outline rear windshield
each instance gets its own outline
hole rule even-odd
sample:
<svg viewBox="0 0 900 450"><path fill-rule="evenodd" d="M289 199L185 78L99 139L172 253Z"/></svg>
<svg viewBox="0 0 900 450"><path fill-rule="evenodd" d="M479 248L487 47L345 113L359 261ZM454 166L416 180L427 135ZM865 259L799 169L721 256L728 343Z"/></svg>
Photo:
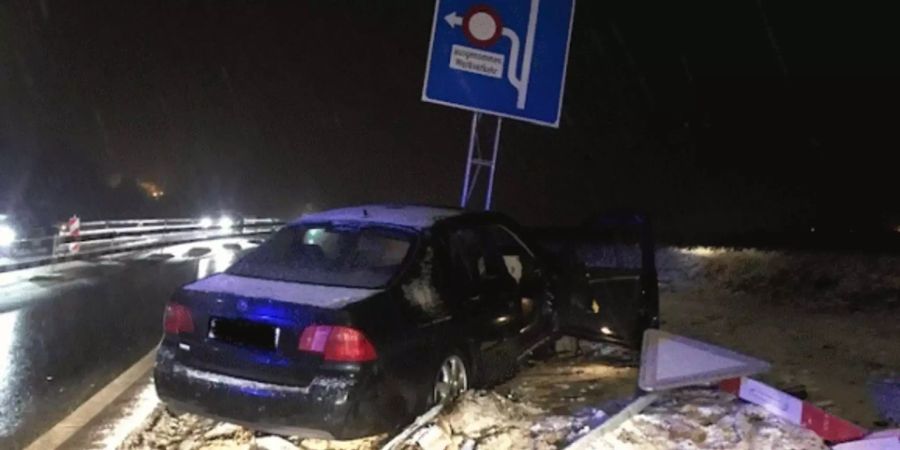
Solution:
<svg viewBox="0 0 900 450"><path fill-rule="evenodd" d="M337 225L317 226L297 225L283 228L256 249L248 254L226 271L231 274L282 281L362 288L376 288L385 286L399 270L409 253L414 238L413 234L381 227L368 227Z"/></svg>

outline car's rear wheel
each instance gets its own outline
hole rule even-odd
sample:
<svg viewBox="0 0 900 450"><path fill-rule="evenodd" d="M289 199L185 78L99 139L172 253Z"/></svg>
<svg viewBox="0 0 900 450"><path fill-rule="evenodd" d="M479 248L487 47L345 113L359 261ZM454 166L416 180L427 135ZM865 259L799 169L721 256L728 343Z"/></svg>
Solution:
<svg viewBox="0 0 900 450"><path fill-rule="evenodd" d="M452 354L446 358L442 362L435 377L431 400L431 404L434 405L451 401L469 388L469 376L467 367L463 358L455 354Z"/></svg>

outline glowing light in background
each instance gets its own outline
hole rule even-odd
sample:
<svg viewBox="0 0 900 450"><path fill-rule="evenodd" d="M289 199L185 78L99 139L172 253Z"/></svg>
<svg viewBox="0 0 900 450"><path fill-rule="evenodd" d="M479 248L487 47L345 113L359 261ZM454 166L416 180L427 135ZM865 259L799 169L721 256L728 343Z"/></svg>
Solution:
<svg viewBox="0 0 900 450"><path fill-rule="evenodd" d="M226 216L224 216L219 219L218 224L218 225L222 230L226 231L230 230L234 227L235 223L234 219L231 219L233 218Z"/></svg>
<svg viewBox="0 0 900 450"><path fill-rule="evenodd" d="M212 227L213 225L213 219L209 217L204 217L199 221L199 226L203 229L207 229Z"/></svg>
<svg viewBox="0 0 900 450"><path fill-rule="evenodd" d="M15 230L11 227L7 225L0 224L0 247L4 247L9 246L16 240L16 234Z"/></svg>
<svg viewBox="0 0 900 450"><path fill-rule="evenodd" d="M712 257L717 256L725 252L722 248L706 247L694 247L692 248L687 248L678 250L682 253L695 256L708 257Z"/></svg>
<svg viewBox="0 0 900 450"><path fill-rule="evenodd" d="M160 187L157 183L150 181L138 181L138 185L141 189L148 197L152 199L157 200L161 199L165 194L165 193Z"/></svg>

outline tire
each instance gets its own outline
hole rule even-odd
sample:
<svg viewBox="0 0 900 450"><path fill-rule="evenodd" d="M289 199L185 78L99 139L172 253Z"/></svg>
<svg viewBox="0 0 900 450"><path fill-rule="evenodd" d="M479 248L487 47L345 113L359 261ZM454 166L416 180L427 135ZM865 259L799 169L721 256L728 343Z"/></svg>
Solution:
<svg viewBox="0 0 900 450"><path fill-rule="evenodd" d="M443 359L436 371L432 385L432 389L429 398L429 406L450 402L462 393L469 389L471 378L471 373L465 359L459 353L452 353Z"/></svg>

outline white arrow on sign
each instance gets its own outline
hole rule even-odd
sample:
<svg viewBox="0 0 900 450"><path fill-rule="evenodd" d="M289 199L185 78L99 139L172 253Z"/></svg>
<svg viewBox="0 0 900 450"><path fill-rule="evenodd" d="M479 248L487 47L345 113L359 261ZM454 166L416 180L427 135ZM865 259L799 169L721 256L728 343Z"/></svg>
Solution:
<svg viewBox="0 0 900 450"><path fill-rule="evenodd" d="M448 24L451 28L455 28L457 26L462 26L463 22L463 18L454 11L444 17L444 19Z"/></svg>

